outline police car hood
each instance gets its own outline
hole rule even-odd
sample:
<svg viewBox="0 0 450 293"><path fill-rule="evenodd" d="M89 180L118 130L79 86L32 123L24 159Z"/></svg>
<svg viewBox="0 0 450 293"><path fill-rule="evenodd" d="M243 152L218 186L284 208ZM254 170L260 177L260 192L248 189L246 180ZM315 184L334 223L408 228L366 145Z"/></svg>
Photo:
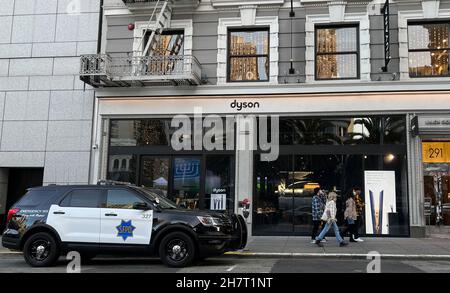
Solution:
<svg viewBox="0 0 450 293"><path fill-rule="evenodd" d="M230 218L227 214L219 212L209 211L180 209L165 209L164 212L168 214L188 216L193 216L193 217L197 216L201 216L208 217L206 216L221 218Z"/></svg>

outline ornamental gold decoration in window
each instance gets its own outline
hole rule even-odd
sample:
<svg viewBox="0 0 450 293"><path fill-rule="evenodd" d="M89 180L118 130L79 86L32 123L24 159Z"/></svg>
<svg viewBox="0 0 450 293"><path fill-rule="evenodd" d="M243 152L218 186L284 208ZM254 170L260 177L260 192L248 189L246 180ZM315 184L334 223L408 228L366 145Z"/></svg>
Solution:
<svg viewBox="0 0 450 293"><path fill-rule="evenodd" d="M152 58L150 58L146 65L146 74L151 75L159 75L170 74L178 69L183 66L183 62L181 58L176 58L176 56L183 56L184 50L184 31L168 31L156 37L158 38L156 43L150 53L151 53ZM150 30L146 35L144 39L144 44L146 44L151 34Z"/></svg>
<svg viewBox="0 0 450 293"><path fill-rule="evenodd" d="M316 29L316 79L341 79L358 78L358 64L359 60L358 51L358 26L351 26L349 27L322 27Z"/></svg>
<svg viewBox="0 0 450 293"><path fill-rule="evenodd" d="M410 77L449 76L449 29L450 23L424 23L422 24L412 24L408 25L409 60L409 71Z"/></svg>
<svg viewBox="0 0 450 293"><path fill-rule="evenodd" d="M229 54L228 70L229 72L228 81L269 81L269 30L254 31L250 31L230 31L229 36Z"/></svg>

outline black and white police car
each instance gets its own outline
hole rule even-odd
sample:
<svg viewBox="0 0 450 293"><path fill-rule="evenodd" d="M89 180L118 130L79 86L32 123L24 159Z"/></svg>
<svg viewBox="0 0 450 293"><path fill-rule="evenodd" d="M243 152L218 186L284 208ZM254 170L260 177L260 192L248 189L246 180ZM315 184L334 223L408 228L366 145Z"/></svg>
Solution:
<svg viewBox="0 0 450 293"><path fill-rule="evenodd" d="M2 238L2 245L12 250L22 251L27 264L36 267L42 267L54 265L60 256L72 251L79 251L82 260L90 259L99 254L105 255L122 253L127 254L158 255L167 266L182 267L187 266L197 259L202 259L229 251L243 249L247 242L247 230L245 221L242 216L218 212L180 209L171 201L145 188L105 181L95 185L71 186L60 186L54 185L29 189L22 199L17 202L9 211L7 218L7 225Z"/></svg>

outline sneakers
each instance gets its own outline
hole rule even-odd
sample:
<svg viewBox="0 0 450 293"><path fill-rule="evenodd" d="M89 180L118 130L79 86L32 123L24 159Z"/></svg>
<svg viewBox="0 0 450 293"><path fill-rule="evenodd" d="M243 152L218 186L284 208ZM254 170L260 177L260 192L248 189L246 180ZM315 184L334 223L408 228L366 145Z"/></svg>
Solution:
<svg viewBox="0 0 450 293"><path fill-rule="evenodd" d="M357 241L352 237L350 237L349 242L359 242Z"/></svg>
<svg viewBox="0 0 450 293"><path fill-rule="evenodd" d="M313 244L316 244L316 240L313 240L309 243Z"/></svg>
<svg viewBox="0 0 450 293"><path fill-rule="evenodd" d="M316 240L314 242L317 246L322 247L323 247L323 246L321 242L322 241Z"/></svg>
<svg viewBox="0 0 450 293"><path fill-rule="evenodd" d="M327 241L325 238L321 240L321 243L326 243Z"/></svg>
<svg viewBox="0 0 450 293"><path fill-rule="evenodd" d="M343 241L339 243L339 247L343 247L348 245L348 243L344 241Z"/></svg>
<svg viewBox="0 0 450 293"><path fill-rule="evenodd" d="M356 242L363 242L365 241L360 238L357 238L353 240Z"/></svg>

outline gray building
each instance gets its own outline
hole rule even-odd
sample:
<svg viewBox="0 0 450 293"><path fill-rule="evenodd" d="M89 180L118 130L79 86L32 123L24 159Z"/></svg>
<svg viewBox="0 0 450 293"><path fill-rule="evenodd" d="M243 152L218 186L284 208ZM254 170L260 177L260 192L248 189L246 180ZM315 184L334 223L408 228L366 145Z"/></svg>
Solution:
<svg viewBox="0 0 450 293"><path fill-rule="evenodd" d="M0 181L0 206L1 224L7 208L23 195L24 189L34 185L87 183L89 179L89 172L94 94L92 88L79 80L80 55L96 53L97 47L99 16L99 0L1 0L0 5Z"/></svg>

